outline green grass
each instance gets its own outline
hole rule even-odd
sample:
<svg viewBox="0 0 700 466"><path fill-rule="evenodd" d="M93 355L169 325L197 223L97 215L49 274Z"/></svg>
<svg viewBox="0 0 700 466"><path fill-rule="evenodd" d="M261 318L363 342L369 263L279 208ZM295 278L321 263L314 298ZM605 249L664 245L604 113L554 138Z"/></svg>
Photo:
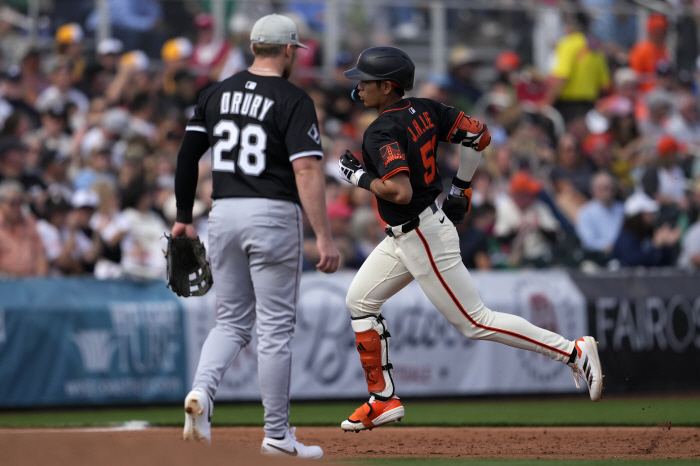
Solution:
<svg viewBox="0 0 700 466"><path fill-rule="evenodd" d="M433 466L659 466L667 464L673 466L698 466L698 460L679 460L648 460L626 459L602 460L577 460L555 459L481 459L471 458L467 459L441 458L406 458L368 459L364 458L360 461L342 461L346 464L353 464L370 466L374 465L401 466L428 465Z"/></svg>
<svg viewBox="0 0 700 466"><path fill-rule="evenodd" d="M400 426L609 426L651 426L671 422L673 426L700 426L700 398L639 398L612 399L594 403L585 399L523 400L404 401L406 416ZM0 427L61 427L106 426L133 420L144 420L155 426L181 426L184 418L182 407L171 407L114 409L30 411L0 411ZM317 403L293 403L291 410L291 424L299 426L336 426L357 408L359 402L321 402ZM212 421L214 426L261 426L263 422L263 410L259 404L218 404L215 409Z"/></svg>

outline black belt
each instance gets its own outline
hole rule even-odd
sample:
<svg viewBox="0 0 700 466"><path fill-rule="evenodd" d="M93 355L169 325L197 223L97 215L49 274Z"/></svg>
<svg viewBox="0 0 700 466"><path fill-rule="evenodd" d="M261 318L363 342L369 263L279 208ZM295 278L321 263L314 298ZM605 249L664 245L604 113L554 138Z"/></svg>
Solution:
<svg viewBox="0 0 700 466"><path fill-rule="evenodd" d="M385 230L386 235L390 237L394 237L398 234L404 234L409 232L417 228L420 224L420 216L417 216L405 223L397 226L386 225ZM434 201L429 207L434 215L437 211L438 207Z"/></svg>

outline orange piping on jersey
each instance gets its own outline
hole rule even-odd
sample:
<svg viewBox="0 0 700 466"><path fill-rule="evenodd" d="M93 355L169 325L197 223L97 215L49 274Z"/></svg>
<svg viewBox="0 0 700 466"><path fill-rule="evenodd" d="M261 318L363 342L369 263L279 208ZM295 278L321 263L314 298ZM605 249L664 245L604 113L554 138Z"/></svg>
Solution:
<svg viewBox="0 0 700 466"><path fill-rule="evenodd" d="M410 107L411 105L410 101L408 101L408 103L405 107L393 109L386 110L383 112L381 113L386 113L386 112L402 110Z"/></svg>
<svg viewBox="0 0 700 466"><path fill-rule="evenodd" d="M456 128L458 124L461 120L464 115L464 112L460 112L453 126L447 136L447 142L449 142L449 139L452 135Z"/></svg>
<svg viewBox="0 0 700 466"><path fill-rule="evenodd" d="M402 171L406 171L409 172L409 177L410 175L410 170L406 167L400 167L398 168L393 170L383 177L381 179L383 183L386 179L387 179L393 176L397 173Z"/></svg>
<svg viewBox="0 0 700 466"><path fill-rule="evenodd" d="M432 267L442 285L458 308L463 315L476 327L505 334L528 341L542 347L570 358L571 354L562 351L556 348L547 345L520 334L505 330L486 326L478 323L466 312L442 277L434 261L428 244L418 227L415 230L421 240L428 255Z"/></svg>

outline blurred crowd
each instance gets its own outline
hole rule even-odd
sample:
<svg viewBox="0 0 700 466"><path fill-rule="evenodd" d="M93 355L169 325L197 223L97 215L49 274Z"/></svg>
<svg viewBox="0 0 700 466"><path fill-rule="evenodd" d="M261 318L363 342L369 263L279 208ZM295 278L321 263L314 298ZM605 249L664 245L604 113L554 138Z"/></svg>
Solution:
<svg viewBox="0 0 700 466"><path fill-rule="evenodd" d="M630 34L632 16L590 13L586 8L617 5L617 0L541 1L534 20L533 49L529 54L504 49L490 58L460 43L450 48L447 73L426 75L407 97L427 97L457 107L487 123L493 138L474 177L472 208L458 228L464 264L474 269L565 266L585 269L664 266L700 268L700 83L697 21L700 13L692 1L668 1L666 15L650 11ZM188 27L177 32L151 28L147 14L167 16L169 4L143 0L142 16L127 21L128 2L112 2L119 21L111 38L91 42L85 39L93 17L87 14L82 21L56 25L50 48L32 47L0 13L0 36L3 40L0 85L0 276L19 276L91 274L99 278L153 279L165 277L164 238L175 219L174 176L178 150L198 96L207 86L246 68L252 61L248 38L256 13L233 13L225 40L215 34L216 18L204 12L190 11ZM385 235L373 195L338 180L337 161L347 148L360 157L363 131L377 116L349 98L353 85L341 72L354 66L358 44L350 44L337 55L333 76L318 76L323 54L318 11L303 3L290 15L299 23L301 39L311 50L299 50L298 66L291 80L306 90L315 102L323 145L329 220L345 268L357 268ZM194 215L196 227L206 245L207 213L212 204L210 156L202 157ZM428 22L421 8L399 8L387 17L402 19L381 42L398 46L416 36L416 26ZM447 189L458 168L459 146L442 143L438 151L439 172ZM305 225L304 267L311 270L318 260L312 229ZM541 37L543 24L550 38Z"/></svg>

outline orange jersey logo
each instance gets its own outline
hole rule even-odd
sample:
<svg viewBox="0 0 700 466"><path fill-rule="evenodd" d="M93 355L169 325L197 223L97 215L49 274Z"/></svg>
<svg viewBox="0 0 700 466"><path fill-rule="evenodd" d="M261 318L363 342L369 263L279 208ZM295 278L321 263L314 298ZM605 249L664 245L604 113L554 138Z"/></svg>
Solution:
<svg viewBox="0 0 700 466"><path fill-rule="evenodd" d="M380 152L383 160L385 168L394 160L406 160L406 157L399 147L398 142L394 142L384 146L380 148Z"/></svg>

